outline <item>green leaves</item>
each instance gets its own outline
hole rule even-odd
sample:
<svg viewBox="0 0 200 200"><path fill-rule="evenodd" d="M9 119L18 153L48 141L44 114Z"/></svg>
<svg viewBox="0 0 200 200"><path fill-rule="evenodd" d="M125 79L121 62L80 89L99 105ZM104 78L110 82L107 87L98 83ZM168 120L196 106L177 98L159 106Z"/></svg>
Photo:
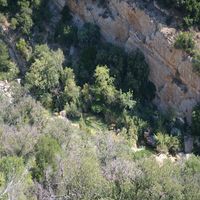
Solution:
<svg viewBox="0 0 200 200"><path fill-rule="evenodd" d="M174 46L176 47L174 48L185 50L187 53L192 54L195 47L195 41L194 41L192 33L186 32L182 32L177 36Z"/></svg>
<svg viewBox="0 0 200 200"><path fill-rule="evenodd" d="M179 150L180 148L180 141L178 137L173 136L169 136L169 135L164 133L158 132L155 137L157 145L157 150L158 152L162 152L167 153L171 151L175 152Z"/></svg>
<svg viewBox="0 0 200 200"><path fill-rule="evenodd" d="M4 175L4 178L7 183L8 183L14 179L16 177L17 177L21 176L24 170L23 160L22 158L12 157L5 157L1 159L0 160L0 169L1 173L5 174Z"/></svg>
<svg viewBox="0 0 200 200"><path fill-rule="evenodd" d="M36 151L36 166L33 170L33 177L36 178L37 181L43 181L45 177L44 178L45 174L44 174L47 167L52 167L52 170L55 171L57 166L56 161L56 155L61 152L61 148L56 140L50 136L44 136L42 137L41 137L36 146L35 153Z"/></svg>
<svg viewBox="0 0 200 200"><path fill-rule="evenodd" d="M164 6L168 8L174 8L178 10L179 10L183 17L183 26L186 28L188 28L192 26L200 26L200 2L197 0L157 0L157 2Z"/></svg>
<svg viewBox="0 0 200 200"><path fill-rule="evenodd" d="M100 112L106 112L107 109L111 109L114 113L115 111L119 112L123 112L124 109L133 109L134 105L137 102L133 101L133 96L132 92L123 93L122 90L117 90L114 84L114 78L110 76L109 72L110 70L106 67L108 66L97 66L94 74L95 82L91 89L92 96L94 96L94 100L95 110L98 110L98 114Z"/></svg>
<svg viewBox="0 0 200 200"><path fill-rule="evenodd" d="M15 63L11 61L9 54L8 49L5 43L1 40L0 41L0 80L12 80L17 77L17 76L19 72L18 68L17 68Z"/></svg>
<svg viewBox="0 0 200 200"><path fill-rule="evenodd" d="M26 81L29 87L36 95L51 91L56 88L59 84L59 81L60 75L62 71L62 64L64 60L64 56L61 50L53 51L49 49L47 45L42 45L40 46L36 46L35 50L33 54L32 61L29 72L26 75Z"/></svg>
<svg viewBox="0 0 200 200"><path fill-rule="evenodd" d="M13 196L13 198L19 199L26 196L26 193L29 188L30 190L30 187L32 183L30 175L28 171L29 170L25 168L23 158L21 158L14 156L13 157L7 156L9 157L4 157L0 159L0 199L4 198L8 196L10 197Z"/></svg>

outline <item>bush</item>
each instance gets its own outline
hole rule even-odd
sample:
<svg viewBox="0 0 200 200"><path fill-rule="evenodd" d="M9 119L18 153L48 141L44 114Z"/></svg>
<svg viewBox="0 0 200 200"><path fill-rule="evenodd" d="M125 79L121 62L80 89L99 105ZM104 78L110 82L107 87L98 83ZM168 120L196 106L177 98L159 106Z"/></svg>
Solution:
<svg viewBox="0 0 200 200"><path fill-rule="evenodd" d="M73 44L76 44L77 42L77 28L74 26L70 25L66 25L61 23L57 28L55 35L56 42L57 40L59 43L63 45L67 45L69 46Z"/></svg>
<svg viewBox="0 0 200 200"><path fill-rule="evenodd" d="M176 47L174 48L185 50L187 53L192 54L193 54L193 53L195 46L195 42L193 38L193 35L190 33L186 32L182 32L177 36L174 46Z"/></svg>
<svg viewBox="0 0 200 200"><path fill-rule="evenodd" d="M31 187L30 187L32 183L31 177L28 171L25 167L23 159L15 156L11 157L2 157L0 160L0 199L9 199L9 197L13 197L16 199L29 199L29 191Z"/></svg>
<svg viewBox="0 0 200 200"><path fill-rule="evenodd" d="M31 53L32 50L30 46L29 47L27 43L23 38L19 38L21 39L16 43L16 46L19 52L20 52L24 59L29 60L30 56L32 52Z"/></svg>
<svg viewBox="0 0 200 200"><path fill-rule="evenodd" d="M0 39L0 80L12 80L17 77L17 76L19 72L18 68L17 68L15 63L11 61L8 49L5 43Z"/></svg>
<svg viewBox="0 0 200 200"><path fill-rule="evenodd" d="M148 150L144 150L146 149L139 151L138 151L133 154L133 158L136 160L140 160L140 159L149 157L153 155L153 152L152 152Z"/></svg>
<svg viewBox="0 0 200 200"><path fill-rule="evenodd" d="M57 140L56 140L50 136L42 136L36 145L35 149L36 157L36 168L33 169L33 176L37 181L41 181L44 180L45 176L45 170L48 168L46 167L51 167L53 171L53 173L56 169L57 164L56 161L56 156L61 150L61 148Z"/></svg>
<svg viewBox="0 0 200 200"><path fill-rule="evenodd" d="M169 153L176 153L180 148L180 139L179 141L178 137L172 136L167 135L169 134L163 134L165 133L158 132L155 137L156 138L157 146L157 148L156 146L158 152Z"/></svg>
<svg viewBox="0 0 200 200"><path fill-rule="evenodd" d="M64 56L62 51L59 49L56 51L50 50L48 46L46 45L40 45L36 46L31 58L31 65L29 70L26 74L26 75L25 79L28 87L39 100L44 94L45 93L49 93L53 94L54 91L59 87L62 70L63 70L62 65L64 60ZM48 94L47 96L44 96L49 98Z"/></svg>
<svg viewBox="0 0 200 200"><path fill-rule="evenodd" d="M42 128L46 122L46 117L47 117L45 109L43 108L39 102L36 102L33 98L29 97L31 96L27 97L26 96L21 98L18 100L20 101L14 102L8 106L4 113L4 122L10 125L14 125L19 127L28 124L37 126L38 129Z"/></svg>

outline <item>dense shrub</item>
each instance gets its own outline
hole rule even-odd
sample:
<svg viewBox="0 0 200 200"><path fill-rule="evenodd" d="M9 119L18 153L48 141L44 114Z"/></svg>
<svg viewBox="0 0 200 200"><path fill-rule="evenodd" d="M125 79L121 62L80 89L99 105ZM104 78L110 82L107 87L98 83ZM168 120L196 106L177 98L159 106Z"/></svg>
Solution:
<svg viewBox="0 0 200 200"><path fill-rule="evenodd" d="M30 57L32 52L32 48L29 46L25 40L26 39L21 38L20 39L16 44L17 49L20 53L24 59L28 61Z"/></svg>
<svg viewBox="0 0 200 200"><path fill-rule="evenodd" d="M31 190L32 182L31 177L29 172L28 171L25 167L23 158L20 158L16 156L10 156L6 157L1 157L0 162L0 198L3 199L7 199L11 197L13 198L22 199L30 198L31 196L29 193L30 188Z"/></svg>
<svg viewBox="0 0 200 200"><path fill-rule="evenodd" d="M75 81L75 77L72 69L70 68L65 68L64 72L63 73L63 78L65 82L64 90L62 98L65 105L66 115L70 118L78 118L81 116L80 107L80 87L77 86Z"/></svg>
<svg viewBox="0 0 200 200"><path fill-rule="evenodd" d="M9 54L8 49L5 43L1 40L0 41L0 79L3 80L12 80L17 77L17 76L19 72L19 71L15 63L11 61Z"/></svg>
<svg viewBox="0 0 200 200"><path fill-rule="evenodd" d="M56 34L55 32L55 37L56 41L60 42L59 43L63 45L67 45L69 46L73 44L76 44L77 42L77 28L75 26L71 25L60 24L57 29Z"/></svg>
<svg viewBox="0 0 200 200"><path fill-rule="evenodd" d="M84 47L81 51L80 60L78 64L79 66L77 74L77 78L80 84L91 82L93 81L92 76L94 70L97 65L106 65L110 70L111 76L115 77L115 84L117 88L121 88L124 91L128 92L128 90L132 90L137 97L144 100L149 99L153 99L155 95L155 86L150 82L148 78L149 74L149 67L145 60L145 58L140 51L133 52L129 54L125 53L123 49L108 43L103 43L102 45L89 47Z"/></svg>
<svg viewBox="0 0 200 200"><path fill-rule="evenodd" d="M107 118L106 115L109 114L111 118L110 119L112 122L111 117L112 119L110 111L117 112L122 112L127 109L133 109L135 102L133 99L132 93L131 92L123 93L115 87L114 82L114 78L110 76L109 71L109 69L105 66L97 66L97 67L94 74L95 82L91 87L90 93L93 98L92 101L91 110L95 113L104 115L105 118Z"/></svg>
<svg viewBox="0 0 200 200"><path fill-rule="evenodd" d="M59 152L61 149L57 141L53 138L49 136L42 136L36 145L35 149L36 157L36 166L33 170L33 176L37 181L41 181L44 180L45 176L44 172L47 167L52 167L53 172L52 173L55 171L57 166L56 161L56 156Z"/></svg>
<svg viewBox="0 0 200 200"><path fill-rule="evenodd" d="M44 118L48 115L45 114L47 113L45 109L43 108L39 102L36 102L33 98L29 97L31 96L27 97L26 96L21 98L20 97L19 101L12 103L9 105L3 114L5 122L10 125L22 126L26 124L35 125L39 128L43 127L43 124L44 126L46 119Z"/></svg>
<svg viewBox="0 0 200 200"><path fill-rule="evenodd" d="M40 46L36 46L31 59L31 65L29 70L26 74L26 83L29 88L38 99L43 99L43 103L44 102L50 97L48 93L51 95L59 85L60 77L61 74L63 69L62 66L64 60L64 56L62 51L60 50L54 51L50 50L48 46L46 45L42 45ZM51 103L47 103L46 106L50 105L51 105ZM48 102L52 101L51 100L51 98L47 101ZM44 94L48 94L46 95L44 96Z"/></svg>
<svg viewBox="0 0 200 200"><path fill-rule="evenodd" d="M180 141L177 137L173 136L169 136L169 135L164 133L158 132L156 135L155 140L156 138L157 146L157 151L160 152L169 153L167 152L175 153L180 149L181 145L180 146Z"/></svg>
<svg viewBox="0 0 200 200"><path fill-rule="evenodd" d="M187 32L182 32L177 36L174 46L176 47L174 48L185 50L187 53L192 54L195 47L195 42L191 33Z"/></svg>

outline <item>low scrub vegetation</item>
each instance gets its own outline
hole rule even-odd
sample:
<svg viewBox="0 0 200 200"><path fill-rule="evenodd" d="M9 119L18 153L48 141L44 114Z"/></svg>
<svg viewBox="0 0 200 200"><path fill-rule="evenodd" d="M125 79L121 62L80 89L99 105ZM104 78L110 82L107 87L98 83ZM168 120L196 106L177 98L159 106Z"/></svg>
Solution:
<svg viewBox="0 0 200 200"><path fill-rule="evenodd" d="M8 28L9 34L2 32L0 43L0 80L7 84L8 90L0 92L0 199L19 199L42 200L46 199L95 200L134 200L149 199L196 200L200 198L200 187L199 180L200 158L194 156L181 162L174 163L167 159L161 164L155 160L155 152L170 154L174 155L182 149L181 143L182 135L177 133L185 133L188 127L184 123L178 123L176 118L171 115L167 117L159 113L151 101L155 96L155 86L149 80L149 67L143 54L138 50L127 53L121 48L102 41L99 27L89 22L78 28L73 22L71 13L67 7L63 8L62 17L58 23L52 26L50 9L53 1L43 0L0 0L0 10L3 17L11 24ZM177 40L176 47L190 51L195 47L191 36L184 33ZM148 133L149 137L155 140L154 145L148 144L149 150L136 151L138 146L146 144L144 132ZM198 129L198 107L193 114L193 128L195 135ZM16 58L22 62L23 68L16 62ZM16 83L15 78L20 78L21 83ZM12 44L7 40L13 37ZM101 5L107 1L99 1Z"/></svg>
<svg viewBox="0 0 200 200"><path fill-rule="evenodd" d="M126 200L137 199L146 199L151 195L156 199L161 195L165 194L164 198L181 199L198 199L200 195L199 190L199 181L198 177L200 168L200 162L198 157L192 156L188 160L176 163L166 160L160 166L155 159L151 151L145 150L133 152L131 144L122 133L116 134L107 130L103 131L100 130L94 134L87 132L83 125L78 127L64 118L53 116L42 108L40 103L36 101L26 94L24 90L18 84L13 87L13 97L15 97L15 101L9 103L7 98L0 98L1 115L0 154L0 198L5 199L12 198L19 199L24 198L37 199L66 197L74 200L81 199L109 199L118 200L119 196ZM174 137L158 132L157 137L158 144L157 148L161 152L170 150L179 146L178 140ZM99 67L97 71L102 70L107 70Z"/></svg>
<svg viewBox="0 0 200 200"><path fill-rule="evenodd" d="M175 48L184 50L185 51L190 54L193 54L195 47L195 41L194 41L192 33L188 32L181 32L181 34L180 32L176 38L175 45L174 43Z"/></svg>
<svg viewBox="0 0 200 200"><path fill-rule="evenodd" d="M196 74L200 75L200 50L196 47L194 37L193 39L193 34L189 32L180 32L176 38L174 45L175 48L184 50L187 53L191 56L192 56L192 64L193 70Z"/></svg>

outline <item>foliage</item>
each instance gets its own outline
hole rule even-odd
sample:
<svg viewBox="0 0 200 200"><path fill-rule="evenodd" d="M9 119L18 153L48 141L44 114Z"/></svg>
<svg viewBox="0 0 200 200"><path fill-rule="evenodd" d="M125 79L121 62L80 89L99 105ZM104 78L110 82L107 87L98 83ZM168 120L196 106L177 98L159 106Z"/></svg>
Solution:
<svg viewBox="0 0 200 200"><path fill-rule="evenodd" d="M18 28L19 26L23 34L28 34L30 33L30 29L31 29L33 25L32 16L32 10L30 6L30 2L28 1L18 1L17 6L19 6L19 10L20 10L18 14L17 12L15 19L16 17Z"/></svg>
<svg viewBox="0 0 200 200"><path fill-rule="evenodd" d="M9 157L2 157L0 160L0 172L1 176L0 191L0 198L6 198L4 197L13 198L28 198L27 192L30 187L32 183L31 178L27 170L24 165L23 160L22 158L19 158L15 156L11 157L7 156Z"/></svg>
<svg viewBox="0 0 200 200"><path fill-rule="evenodd" d="M11 103L7 108L4 113L4 120L7 124L12 125L23 126L24 124L37 125L38 128L41 128L44 124L46 120L45 117L46 117L46 113L45 109L41 106L41 104L30 97L21 97L19 101Z"/></svg>
<svg viewBox="0 0 200 200"><path fill-rule="evenodd" d="M67 116L73 118L80 117L79 107L80 107L79 103L80 95L80 87L77 86L75 81L75 77L72 69L70 68L65 68L64 72L63 73L64 89L62 99L63 97L63 103L64 101Z"/></svg>
<svg viewBox="0 0 200 200"><path fill-rule="evenodd" d="M60 44L64 45L64 44L69 46L73 44L76 44L77 42L77 28L74 26L70 25L60 24L56 31L55 36L56 41L60 42Z"/></svg>
<svg viewBox="0 0 200 200"><path fill-rule="evenodd" d="M62 66L64 59L64 58L63 54L61 50L54 51L50 50L48 46L46 45L42 45L40 46L36 46L31 59L31 65L29 71L26 75L26 82L31 91L40 99L42 94L45 93L50 93L59 85L59 81L60 75L62 72Z"/></svg>
<svg viewBox="0 0 200 200"><path fill-rule="evenodd" d="M186 51L187 53L192 54L195 47L195 42L191 33L187 32L182 32L177 36L174 46L176 47L174 48L181 49L182 49Z"/></svg>
<svg viewBox="0 0 200 200"><path fill-rule="evenodd" d="M198 26L199 28L200 22L200 17L199 19L200 13L200 2L197 0L186 0L182 1L178 0L157 0L157 2L164 6L168 8L174 8L178 10L183 16L183 26L187 28L193 26Z"/></svg>
<svg viewBox="0 0 200 200"><path fill-rule="evenodd" d="M11 61L9 54L8 49L5 43L1 40L0 41L0 79L3 80L12 80L17 77L19 71L14 62Z"/></svg>
<svg viewBox="0 0 200 200"><path fill-rule="evenodd" d="M28 61L32 52L31 52L32 50L30 46L29 46L25 40L26 39L21 38L20 39L16 44L16 46L19 52L21 53L22 57Z"/></svg>
<svg viewBox="0 0 200 200"><path fill-rule="evenodd" d="M15 83L9 83L9 97L3 93L0 96L0 199L38 199L107 200L116 200L120 199L129 200L151 199L194 200L199 199L200 195L199 191L199 157L195 157L188 160L174 163L167 161L161 164L154 160L153 150L145 150L136 152L132 151L142 143L144 131L152 127L152 132L162 129L168 131L168 126L171 122L170 117L159 121L160 117L155 114L157 110L153 108L151 101L155 95L155 87L149 80L149 67L143 54L138 50L128 53L121 48L102 41L99 28L95 24L87 23L78 29L73 23L72 16L68 7L64 7L61 20L56 25L48 22L56 22L55 18L50 20L49 8L53 8L50 0L0 0L0 10L4 16L15 30L9 32L9 36L14 37L14 44L17 50L17 58L22 59L23 64L20 76L23 87ZM157 134L157 148L159 152L173 153L179 150L181 139L168 135L163 131ZM11 62L6 45L1 41L0 68L4 79L9 75L9 80L15 79L16 74L10 75L9 63ZM187 35L186 39L180 40L180 48L193 49L193 40ZM108 1L97 1L98 5L102 4L104 10ZM42 44L37 44L39 34L43 39ZM48 112L44 107L57 113Z"/></svg>
<svg viewBox="0 0 200 200"><path fill-rule="evenodd" d="M44 171L48 166L52 167L52 170L55 171L56 169L56 156L59 152L60 151L60 147L57 141L58 140L56 140L49 136L42 136L36 145L35 149L36 157L36 166L33 170L33 176L37 181L41 181L44 180L45 176Z"/></svg>
<svg viewBox="0 0 200 200"><path fill-rule="evenodd" d="M174 136L169 136L168 134L164 134L160 132L159 131L156 135L157 149L158 152L162 152L166 153L169 152L173 153L177 152L180 148L180 142L178 138Z"/></svg>
<svg viewBox="0 0 200 200"><path fill-rule="evenodd" d="M144 149L144 150L139 151L135 152L133 156L135 160L139 160L143 158L146 158L152 156L153 153L149 150Z"/></svg>
<svg viewBox="0 0 200 200"><path fill-rule="evenodd" d="M8 4L7 0L0 0L0 6L2 7L6 7Z"/></svg>
<svg viewBox="0 0 200 200"><path fill-rule="evenodd" d="M14 0L16 1L8 0L1 0L0 5L0 9L3 13L7 14L8 11L9 13L9 19L11 22L11 28L16 29L25 35L30 35L32 29L34 25L40 25L41 21L50 18L48 6L48 1L50 0L32 0L34 1L28 0Z"/></svg>
<svg viewBox="0 0 200 200"><path fill-rule="evenodd" d="M146 91L148 91L150 85L148 80L149 72L149 67L145 60L145 58L143 54L138 50L136 52L132 52L128 54L124 54L126 53L120 48L114 46L110 44L105 45L102 49L100 49L97 53L97 60L98 64L105 64L110 68L111 74L112 75L116 77L116 85L126 91L129 89L134 91L134 92L137 96L141 95L143 98L150 97L150 99L155 96L154 95L155 89L152 88L152 94L150 95L145 92L144 88L148 89ZM142 95L141 93L142 90Z"/></svg>
<svg viewBox="0 0 200 200"><path fill-rule="evenodd" d="M136 199L146 199L150 196L155 199L159 198L162 194L165 199L183 200L190 199L194 200L199 198L199 157L193 157L186 161L173 163L167 161L160 165L154 160L151 152L147 150L139 152L133 153L132 145L120 131L117 135L115 132L99 129L96 133L91 135L86 133L84 129L80 130L77 126L64 118L52 116L47 123L44 123L43 128L38 128L38 123L30 123L28 119L21 127L14 123L11 125L5 121L0 132L1 152L0 167L0 197L3 197L1 192L8 188L5 195L14 195L18 198L32 198L37 195L38 199L54 197L67 196L72 200L87 199L103 199L116 200L120 197L127 200ZM98 66L97 80L103 80L104 84L97 83L103 87L105 83L110 87L114 87L109 75L107 68ZM144 122L139 119L131 118L125 111L127 127L141 129L146 126ZM164 143L168 148L178 145L175 140L166 135L161 137L159 145ZM20 98L16 94L16 106L21 102L24 104L21 98L28 98L24 96ZM67 73L65 80L74 76L66 77L73 72L70 68L66 68ZM18 112L22 117L27 113L25 105L24 112ZM108 78L104 79L98 75L103 74ZM101 94L98 90L99 95L107 95L107 92ZM18 93L25 93L17 89ZM4 103L0 101L0 105ZM72 77L72 82L75 87ZM30 175L31 171L32 177Z"/></svg>
<svg viewBox="0 0 200 200"><path fill-rule="evenodd" d="M119 113L125 111L126 109L129 110L133 109L135 102L133 99L133 96L131 92L125 93L124 94L121 90L117 90L115 86L114 85L114 78L110 77L109 70L106 66L97 66L97 67L94 74L95 81L94 85L91 86L90 91L92 99L85 99L87 105L90 101L91 103L91 111L97 114L102 115L103 115L107 122L112 122L116 117L117 113Z"/></svg>
<svg viewBox="0 0 200 200"><path fill-rule="evenodd" d="M192 133L195 135L200 135L200 131L199 133L200 129L200 105L196 105L193 109L192 116Z"/></svg>

